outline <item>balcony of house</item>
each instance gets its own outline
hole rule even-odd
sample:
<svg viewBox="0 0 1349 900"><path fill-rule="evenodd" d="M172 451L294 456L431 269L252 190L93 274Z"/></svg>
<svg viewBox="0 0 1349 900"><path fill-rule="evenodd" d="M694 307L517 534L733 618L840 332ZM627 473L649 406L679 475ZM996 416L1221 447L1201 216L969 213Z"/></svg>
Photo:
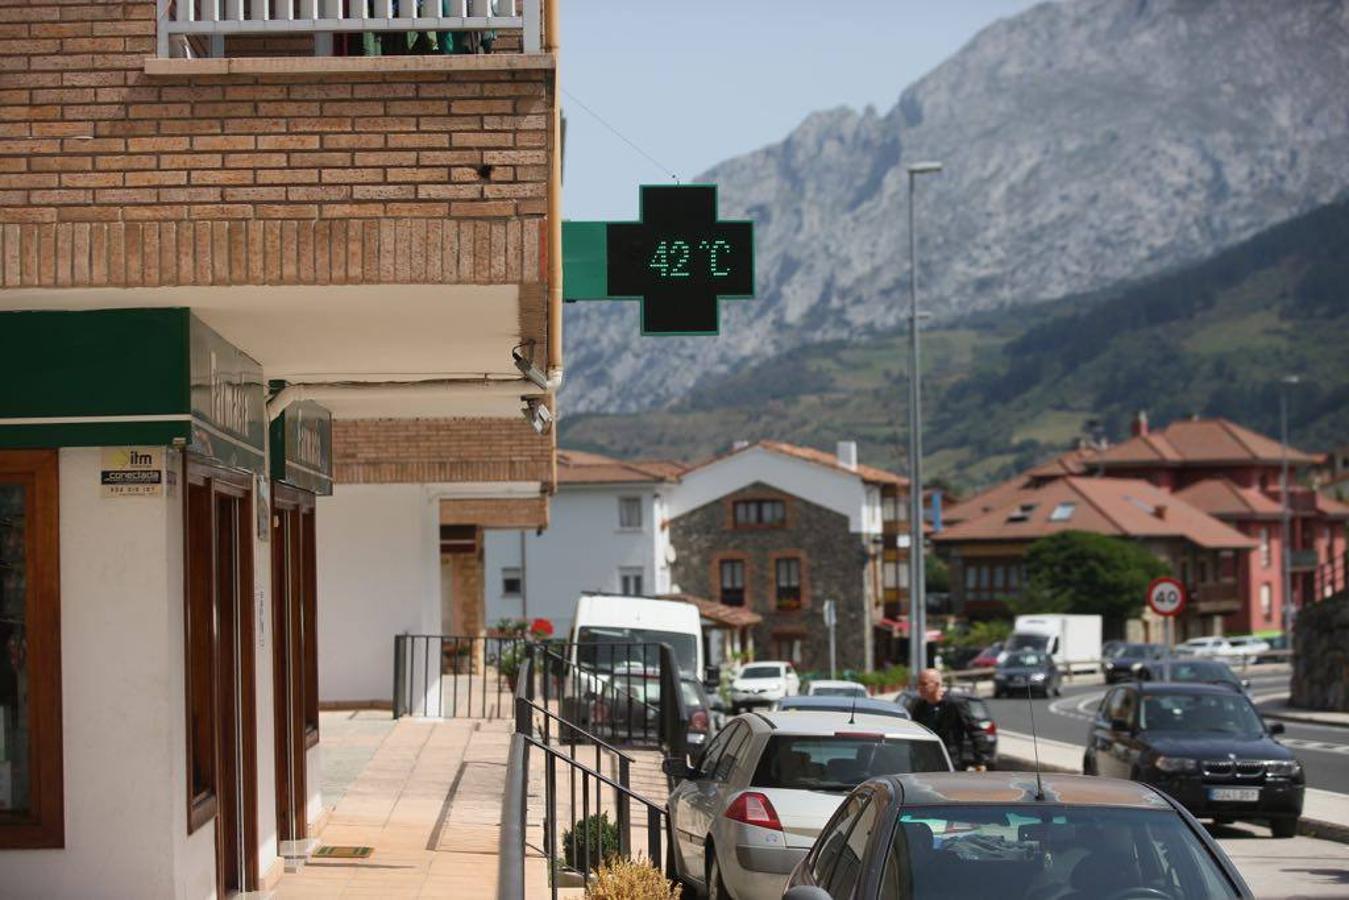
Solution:
<svg viewBox="0 0 1349 900"><path fill-rule="evenodd" d="M324 57L451 56L490 54L537 54L543 51L544 30L542 0L157 0L157 57L162 58L224 58L308 56Z"/></svg>

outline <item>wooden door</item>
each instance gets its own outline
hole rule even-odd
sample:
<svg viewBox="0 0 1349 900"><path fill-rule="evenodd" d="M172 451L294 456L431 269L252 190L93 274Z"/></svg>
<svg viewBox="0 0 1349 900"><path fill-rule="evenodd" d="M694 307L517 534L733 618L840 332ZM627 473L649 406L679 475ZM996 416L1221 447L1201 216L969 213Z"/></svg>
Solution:
<svg viewBox="0 0 1349 900"><path fill-rule="evenodd" d="M275 511L272 526L273 602L273 650L277 831L279 841L299 841L307 837L307 810L306 749L318 735L310 733L307 713L314 704L311 694L316 688L309 670L311 659L316 658L311 645L314 633L310 620L316 607L313 595L315 586L314 519L313 496L277 485L273 489Z"/></svg>

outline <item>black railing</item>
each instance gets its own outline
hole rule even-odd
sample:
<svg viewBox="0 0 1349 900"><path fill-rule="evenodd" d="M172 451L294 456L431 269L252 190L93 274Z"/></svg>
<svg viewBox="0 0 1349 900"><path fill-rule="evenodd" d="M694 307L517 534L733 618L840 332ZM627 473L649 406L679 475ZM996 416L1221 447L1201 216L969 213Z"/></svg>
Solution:
<svg viewBox="0 0 1349 900"><path fill-rule="evenodd" d="M393 692L393 717L412 716L447 718L509 718L513 713L513 682L523 661L531 651L532 643L517 637L482 637L404 634L395 636Z"/></svg>
<svg viewBox="0 0 1349 900"><path fill-rule="evenodd" d="M635 759L614 743L640 746L643 733L651 736L665 755L684 755L688 715L680 688L680 669L671 648L657 644L648 667L643 645L626 645L625 660L640 662L641 692L631 691L634 710L653 719L642 733L631 727L633 718L593 717L594 702L627 705L621 680L639 670L630 665L613 665L604 645L535 646L526 655L515 684L515 733L509 758L500 845L498 898L523 900L526 851L532 849L546 861L551 896L555 898L567 873L581 881L609 856L631 857L635 849L643 847L647 862L660 869L663 865L667 813L663 804L632 790L631 777ZM543 805L538 844L530 843L529 786L532 755L541 755L543 763ZM566 714L591 714L600 731L592 731ZM605 730L618 733L619 740L611 743ZM654 691L660 703L647 703ZM645 811L634 820L634 806Z"/></svg>

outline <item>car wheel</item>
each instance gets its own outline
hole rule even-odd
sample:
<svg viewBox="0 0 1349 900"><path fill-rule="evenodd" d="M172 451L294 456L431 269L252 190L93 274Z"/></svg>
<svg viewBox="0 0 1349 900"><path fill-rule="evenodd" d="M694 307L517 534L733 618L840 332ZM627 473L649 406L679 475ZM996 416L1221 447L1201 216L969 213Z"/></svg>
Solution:
<svg viewBox="0 0 1349 900"><path fill-rule="evenodd" d="M1061 684L1056 684L1053 690L1054 697L1062 697L1062 691Z"/></svg>
<svg viewBox="0 0 1349 900"><path fill-rule="evenodd" d="M707 900L731 900L731 896L722 878L721 869L715 848L709 841L708 860L706 870L707 874L706 891Z"/></svg>
<svg viewBox="0 0 1349 900"><path fill-rule="evenodd" d="M1001 689L995 688L993 695L994 699L1000 699L1003 697L1003 693Z"/></svg>
<svg viewBox="0 0 1349 900"><path fill-rule="evenodd" d="M1089 754L1085 754L1083 761L1083 774L1093 776L1097 774L1094 758Z"/></svg>
<svg viewBox="0 0 1349 900"><path fill-rule="evenodd" d="M1274 838L1283 839L1287 839L1296 836L1298 829L1299 820L1295 818L1279 819L1271 820L1270 827Z"/></svg>

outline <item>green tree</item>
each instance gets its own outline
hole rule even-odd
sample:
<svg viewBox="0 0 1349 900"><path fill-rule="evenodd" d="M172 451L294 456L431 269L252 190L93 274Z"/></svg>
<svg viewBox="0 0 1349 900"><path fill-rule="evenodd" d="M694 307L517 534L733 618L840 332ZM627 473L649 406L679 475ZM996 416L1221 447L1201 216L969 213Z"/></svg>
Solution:
<svg viewBox="0 0 1349 900"><path fill-rule="evenodd" d="M1080 531L1066 531L1043 538L1030 545L1026 558L1028 587L1024 595L1015 605L1015 612L1097 614L1103 617L1104 631L1109 635L1122 633L1123 620L1139 615L1145 602L1147 586L1153 578L1169 574L1169 567L1140 544L1123 539Z"/></svg>
<svg viewBox="0 0 1349 900"><path fill-rule="evenodd" d="M929 593L948 593L950 589L950 575L949 568L944 560L934 554L925 554L924 569L925 590Z"/></svg>

